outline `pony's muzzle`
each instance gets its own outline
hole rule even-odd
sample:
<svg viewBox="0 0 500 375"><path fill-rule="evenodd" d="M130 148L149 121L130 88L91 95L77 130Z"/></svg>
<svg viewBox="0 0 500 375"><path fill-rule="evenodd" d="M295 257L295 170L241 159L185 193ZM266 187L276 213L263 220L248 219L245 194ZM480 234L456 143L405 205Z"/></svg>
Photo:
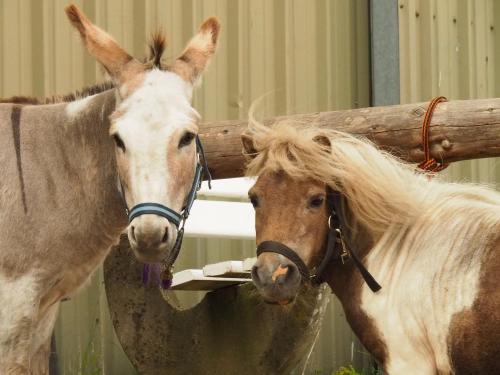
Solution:
<svg viewBox="0 0 500 375"><path fill-rule="evenodd" d="M267 302L285 304L293 300L298 292L301 282L301 275L296 265L280 255L272 253L266 253L260 255L251 272L252 279L259 292Z"/></svg>
<svg viewBox="0 0 500 375"><path fill-rule="evenodd" d="M155 262L160 262L166 258L175 243L177 228L165 218L152 214L144 214L132 220L128 229L128 236L131 247L139 261L150 263Z"/></svg>

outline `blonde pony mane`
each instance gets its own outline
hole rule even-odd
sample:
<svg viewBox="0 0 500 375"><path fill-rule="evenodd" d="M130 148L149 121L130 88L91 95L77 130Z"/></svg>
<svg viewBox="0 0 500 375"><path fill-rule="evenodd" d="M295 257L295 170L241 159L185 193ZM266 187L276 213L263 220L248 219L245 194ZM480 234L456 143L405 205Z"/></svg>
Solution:
<svg viewBox="0 0 500 375"><path fill-rule="evenodd" d="M369 140L356 137L339 131L318 127L313 125L281 122L268 126L263 125L250 116L249 126L244 135L252 140L253 148L249 154L246 175L257 176L267 172L283 171L291 177L297 179L310 179L322 182L345 195L355 217L375 234L380 234L387 230L388 226L401 225L407 226L427 211L437 207L445 201L460 199L463 204L491 204L500 205L500 194L487 188L470 184L456 184L443 182L436 178L431 181L424 175L415 171L415 167L378 148Z"/></svg>

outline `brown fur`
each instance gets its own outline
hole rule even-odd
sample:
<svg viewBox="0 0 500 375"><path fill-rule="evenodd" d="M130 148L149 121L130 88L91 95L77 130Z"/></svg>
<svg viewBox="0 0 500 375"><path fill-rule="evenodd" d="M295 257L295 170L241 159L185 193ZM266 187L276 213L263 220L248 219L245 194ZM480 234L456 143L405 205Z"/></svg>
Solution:
<svg viewBox="0 0 500 375"><path fill-rule="evenodd" d="M497 236L482 264L482 268L479 291L476 300L471 308L454 316L450 328L448 342L453 367L457 374L465 375L488 374L500 374L500 330L491 330L491 327L500 327L500 311L497 304L500 299L500 291L498 284L500 265L500 237Z"/></svg>
<svg viewBox="0 0 500 375"><path fill-rule="evenodd" d="M166 47L166 38L160 28L159 30L152 34L150 41L148 45L149 49L149 53L148 60L152 66L162 70L166 68L161 63L162 56Z"/></svg>

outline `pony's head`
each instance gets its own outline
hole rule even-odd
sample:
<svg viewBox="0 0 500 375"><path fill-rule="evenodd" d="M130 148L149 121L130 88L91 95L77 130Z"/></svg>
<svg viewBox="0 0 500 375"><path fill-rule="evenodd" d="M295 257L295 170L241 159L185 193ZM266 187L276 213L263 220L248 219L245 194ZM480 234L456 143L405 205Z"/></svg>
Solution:
<svg viewBox="0 0 500 375"><path fill-rule="evenodd" d="M259 291L267 302L286 304L294 299L304 279L296 262L283 254L276 253L265 247L277 242L293 250L307 268L312 269L320 263L328 228L329 209L327 202L327 184L316 175L303 171L320 162L323 155L328 155L329 140L319 134L313 134L305 128L302 132L294 128L278 124L269 128L255 123L242 137L244 152L249 160L247 175L258 175L256 183L249 191L249 198L255 209L256 221L256 238L260 253L252 270L252 278Z"/></svg>
<svg viewBox="0 0 500 375"><path fill-rule="evenodd" d="M114 139L119 185L128 207L135 207L140 204L152 202L158 204L159 210L143 211L131 219L128 230L131 246L138 259L147 262L159 262L167 256L176 242L177 232L175 220L168 220L169 215L160 214L165 207L179 213L187 203L195 175L195 169L198 159L196 142L198 115L191 105L193 87L215 52L220 27L216 18L209 18L201 26L198 32L187 45L182 55L169 66L162 66L161 57L164 47L164 39L156 37L151 48L150 60L143 63L129 55L110 35L91 23L76 6L70 5L65 10L72 24L78 31L87 50L104 68L115 84L118 100L117 108L111 116L110 136Z"/></svg>
<svg viewBox="0 0 500 375"><path fill-rule="evenodd" d="M317 275L318 268L325 269L326 253L329 234L339 228L334 222L330 231L329 223L338 221L339 206L343 212L344 222L348 228L349 240L363 246L380 237L389 225L398 224L398 220L409 220L418 209L418 200L412 199L415 190L428 185L424 177L415 176L412 168L377 148L369 142L344 133L310 125L278 123L268 127L260 124L251 118L249 128L242 137L244 152L248 160L246 175L259 177L249 192L249 197L255 209L258 258L252 272L252 279L266 301L284 304L293 300L303 282L308 281L309 275Z"/></svg>

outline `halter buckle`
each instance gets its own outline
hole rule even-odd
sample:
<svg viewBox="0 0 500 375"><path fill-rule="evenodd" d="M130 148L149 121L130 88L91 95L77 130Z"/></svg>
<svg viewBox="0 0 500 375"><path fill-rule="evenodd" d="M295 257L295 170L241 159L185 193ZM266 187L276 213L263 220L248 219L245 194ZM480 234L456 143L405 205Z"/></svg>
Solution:
<svg viewBox="0 0 500 375"><path fill-rule="evenodd" d="M337 234L337 242L341 244L342 250L340 256L342 264L344 264L349 260L350 256L349 252L345 243L342 232L340 229L341 228L336 228L335 230Z"/></svg>

